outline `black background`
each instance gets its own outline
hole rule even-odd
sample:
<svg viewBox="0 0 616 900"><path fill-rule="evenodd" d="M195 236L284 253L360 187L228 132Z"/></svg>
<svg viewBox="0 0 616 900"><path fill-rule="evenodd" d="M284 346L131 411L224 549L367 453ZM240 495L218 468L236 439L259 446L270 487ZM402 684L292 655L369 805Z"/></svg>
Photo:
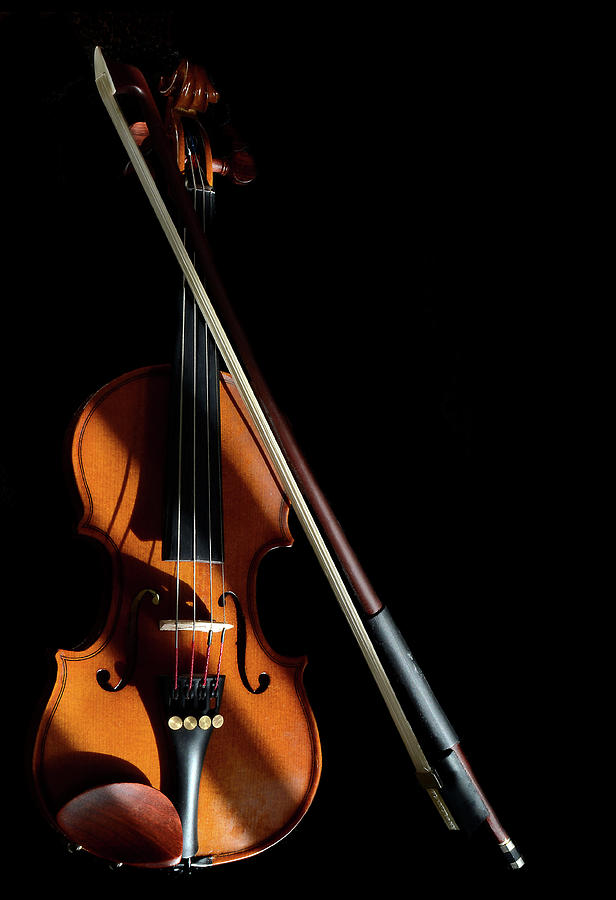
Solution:
<svg viewBox="0 0 616 900"><path fill-rule="evenodd" d="M577 262L560 243L575 188L564 182L561 106L576 101L575 77L553 59L554 33L523 20L399 19L393 10L335 13L306 4L270 11L176 12L3 14L3 308L4 360L2 490L7 576L7 635L11 652L7 735L20 756L16 771L28 771L27 727L45 690L45 647L70 646L88 623L96 591L87 554L73 543L73 519L62 468L62 439L72 414L93 391L121 372L169 359L167 313L178 273L144 198L122 178L123 152L93 83L92 50L99 42L107 58L138 65L154 85L182 54L205 65L252 149L260 175L245 189L220 184L214 242L221 272L268 382L380 597L387 603L451 720L483 789L528 861L521 873L508 873L495 846L449 834L415 782L411 766L333 598L296 526L296 547L269 555L261 569L263 624L277 650L309 655L306 683L321 733L325 768L317 797L299 827L279 845L249 860L191 876L184 892L260 887L280 897L299 887L370 892L441 884L517 893L558 871L553 859L572 794L555 799L554 749L563 739L559 716L570 696L562 681L566 664L552 660L564 607L577 596L581 562L571 550L578 491L568 463L577 426L569 416L580 399L573 385L584 338L562 330ZM111 872L65 855L26 798L25 776L14 780L19 827L8 856L32 884L118 891L166 880L158 873Z"/></svg>

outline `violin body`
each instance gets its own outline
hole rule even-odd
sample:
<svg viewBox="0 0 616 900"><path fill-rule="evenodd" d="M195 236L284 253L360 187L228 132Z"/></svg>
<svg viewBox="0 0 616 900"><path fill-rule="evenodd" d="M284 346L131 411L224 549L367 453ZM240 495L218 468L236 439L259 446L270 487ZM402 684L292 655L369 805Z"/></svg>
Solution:
<svg viewBox="0 0 616 900"><path fill-rule="evenodd" d="M33 760L34 783L47 816L68 838L96 855L144 866L173 865L186 856L216 864L259 853L291 830L305 813L316 791L321 767L319 736L301 681L306 659L281 657L269 645L258 623L255 588L259 562L271 548L291 545L287 503L263 449L250 426L231 378L220 375L220 435L225 548L223 577L221 564L162 558L163 485L166 468L170 369L163 365L128 373L102 388L85 404L71 432L70 460L83 512L77 531L101 543L111 559L112 592L104 626L88 647L56 653L57 677L38 730ZM179 810L178 789L194 806L196 846L184 853L173 847L130 855L116 818L128 820L135 801L129 790L126 812L106 810L106 795L113 786L127 785L154 805L153 820L169 813L168 796ZM169 711L161 676L169 678L173 695L203 683L209 666L211 688L202 710L190 705ZM197 749L197 775L179 771L177 739L205 741L201 718L211 712L206 748ZM109 812L116 820L107 837L87 838L88 822ZM225 618L223 630L201 632L202 623ZM185 631L161 623L177 620L176 601ZM87 814L80 811L84 796L90 804Z"/></svg>

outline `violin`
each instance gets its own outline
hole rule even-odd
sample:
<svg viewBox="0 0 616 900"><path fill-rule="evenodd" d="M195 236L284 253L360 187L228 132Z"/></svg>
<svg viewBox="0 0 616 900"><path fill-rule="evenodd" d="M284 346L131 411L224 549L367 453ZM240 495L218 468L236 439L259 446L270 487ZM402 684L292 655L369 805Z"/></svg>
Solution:
<svg viewBox="0 0 616 900"><path fill-rule="evenodd" d="M268 643L257 616L257 573L269 550L292 544L288 515L293 510L338 602L414 766L417 778L448 829L471 833L485 823L511 869L520 869L524 861L477 783L454 730L413 657L390 612L373 590L264 380L217 272L207 232L215 213L215 177L228 178L236 185L250 184L256 173L247 147L227 120L222 125L230 153L216 157L203 120L221 98L203 68L184 62L158 89L166 104L164 117L138 69L108 64L97 47L94 70L99 93L179 266L174 362L124 373L97 391L81 408L70 430L69 454L81 511L78 532L103 546L112 564L112 592L104 623L89 646L56 653L57 676L37 729L31 770L38 800L53 829L94 857L135 868L187 871L244 859L273 846L298 825L316 796L322 765L319 731L302 681L307 659L282 656ZM138 106L141 115L129 124L120 107L122 98Z"/></svg>

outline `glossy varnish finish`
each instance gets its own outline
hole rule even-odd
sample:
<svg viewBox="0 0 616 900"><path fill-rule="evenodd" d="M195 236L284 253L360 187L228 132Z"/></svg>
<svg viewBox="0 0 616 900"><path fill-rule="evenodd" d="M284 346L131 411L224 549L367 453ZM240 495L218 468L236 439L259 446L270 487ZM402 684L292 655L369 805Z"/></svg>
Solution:
<svg viewBox="0 0 616 900"><path fill-rule="evenodd" d="M174 773L158 687L159 675L173 675L175 664L175 631L160 631L159 622L176 616L176 562L161 560L161 531L170 371L164 366L130 372L98 391L83 409L75 425L71 449L73 469L83 509L79 532L102 543L111 557L113 590L104 628L87 649L57 652L57 677L37 735L34 757L34 780L45 810L55 824L59 810L83 792L107 784L143 784L173 796ZM258 440L249 427L232 381L221 376L222 471L225 532L224 588L220 565L196 564L196 619L209 619L211 581L214 618L234 626L227 631L221 669L225 682L221 708L223 726L212 731L201 779L199 802L199 854L217 863L252 855L277 841L297 824L312 800L320 776L321 760L317 728L303 690L302 675L307 660L281 657L269 646L257 620L255 588L258 564L268 549L291 544L287 503ZM180 562L180 619L193 619L193 563ZM179 672L190 671L192 630L179 633ZM195 679L205 673L206 634L196 634ZM96 679L98 671L107 669L111 688L126 677L127 682L119 691L104 690ZM218 664L220 634L214 634L208 671L214 675ZM223 590L233 592L237 600L228 600L224 612L219 603ZM245 661L239 645L243 618L246 632ZM258 693L260 673L270 676L267 688Z"/></svg>

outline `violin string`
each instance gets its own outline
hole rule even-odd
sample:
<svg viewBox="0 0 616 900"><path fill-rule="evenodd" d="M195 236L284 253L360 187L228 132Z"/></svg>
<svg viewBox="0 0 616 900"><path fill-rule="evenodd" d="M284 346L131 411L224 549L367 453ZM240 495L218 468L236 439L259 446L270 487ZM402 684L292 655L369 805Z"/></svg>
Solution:
<svg viewBox="0 0 616 900"><path fill-rule="evenodd" d="M182 298L180 352L179 409L178 439L177 504L176 568L175 635L175 675L174 684L176 692L178 687L179 663L179 608L180 586L181 524L182 468L183 419L184 373L185 345L186 315L186 278L184 274L182 288ZM186 229L184 229L184 243L186 243Z"/></svg>
<svg viewBox="0 0 616 900"><path fill-rule="evenodd" d="M196 643L196 625L197 603L196 575L197 561L197 493L196 486L197 470L196 463L197 441L197 380L198 376L197 357L197 306L193 297L192 304L193 317L192 338L193 363L192 380L192 580L193 604L192 608L193 614L191 650L190 678L189 683L192 688L195 661ZM191 162L190 146L187 144L189 159L188 167L193 179L193 199L196 195L194 177L194 173Z"/></svg>
<svg viewBox="0 0 616 900"><path fill-rule="evenodd" d="M211 437L210 420L211 414L210 379L209 336L209 332L206 325L205 330L205 370L207 439L206 437L207 459L208 496L208 528L209 550L209 585L210 607L210 630L208 634L206 662L203 679L205 684L207 679L212 641L213 605L214 594L213 585L212 522L211 497L212 487L211 464ZM206 197L201 164L198 168L201 184L201 208L202 228L205 232L206 224Z"/></svg>
<svg viewBox="0 0 616 900"><path fill-rule="evenodd" d="M222 461L221 456L217 467L218 483L218 506L219 516L218 520L220 557L221 593L223 600L223 626L226 624L226 594L224 560L224 527L222 497ZM203 167L198 159L198 169L201 186L202 208L202 229L205 234L208 217L208 201L211 201L211 191L204 178ZM213 576L212 534L214 526L210 501L208 510L210 545L210 619L213 624L214 597ZM220 440L220 409L215 397L211 400L209 394L209 377L208 378L208 410L210 410L210 402L214 402L214 409L216 413L215 434L219 444L218 449L219 457L221 453ZM221 631L219 650L216 673L215 691L218 687L221 670L225 636L225 627ZM208 482L211 496L212 480L210 459L211 439L211 433L208 427ZM209 343L207 339L209 328L205 323L206 335L206 352L209 356ZM212 637L211 629L208 638L208 664ZM218 390L219 379L217 378L213 390ZM209 376L210 366L208 361L207 371ZM212 364L217 359L215 355Z"/></svg>

